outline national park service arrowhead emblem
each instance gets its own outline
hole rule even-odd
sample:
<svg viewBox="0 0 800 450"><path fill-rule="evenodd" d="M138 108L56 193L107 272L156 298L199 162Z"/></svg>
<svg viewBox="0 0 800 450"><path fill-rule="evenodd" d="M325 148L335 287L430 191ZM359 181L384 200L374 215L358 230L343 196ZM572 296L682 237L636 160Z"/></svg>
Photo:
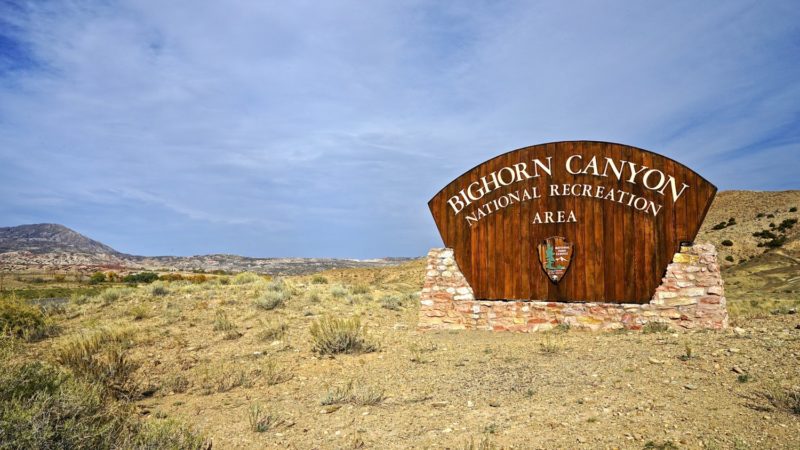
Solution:
<svg viewBox="0 0 800 450"><path fill-rule="evenodd" d="M564 237L556 236L545 239L538 247L539 259L543 269L551 281L557 284L566 272L570 264L573 251L573 244L568 242Z"/></svg>

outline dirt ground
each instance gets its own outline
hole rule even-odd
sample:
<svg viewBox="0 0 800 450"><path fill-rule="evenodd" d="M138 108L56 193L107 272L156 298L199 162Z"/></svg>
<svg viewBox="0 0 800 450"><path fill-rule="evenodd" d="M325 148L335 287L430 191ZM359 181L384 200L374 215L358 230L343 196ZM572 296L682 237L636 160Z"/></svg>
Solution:
<svg viewBox="0 0 800 450"><path fill-rule="evenodd" d="M312 276L286 279L286 303L270 311L253 305L270 287L264 279L240 285L165 283L166 295L153 296L152 286L119 289L119 298L75 298L63 315L61 336L26 346L30 358L49 359L52 347L76 334L101 327L134 329L135 340L131 356L142 364L136 376L148 396L136 402L143 417L170 417L192 424L211 437L215 449L295 448L299 449L398 448L543 448L669 448L800 449L800 417L768 399L800 386L800 316L788 312L734 319L740 329L721 332L594 333L571 330L533 334L477 332L420 333L416 331L418 292L424 267L421 260L398 268L325 272L326 284L314 284ZM312 351L309 326L323 316L348 317L358 315L379 352L321 357ZM270 420L261 432L255 431L250 419L256 409ZM349 384L351 396L330 401Z"/></svg>

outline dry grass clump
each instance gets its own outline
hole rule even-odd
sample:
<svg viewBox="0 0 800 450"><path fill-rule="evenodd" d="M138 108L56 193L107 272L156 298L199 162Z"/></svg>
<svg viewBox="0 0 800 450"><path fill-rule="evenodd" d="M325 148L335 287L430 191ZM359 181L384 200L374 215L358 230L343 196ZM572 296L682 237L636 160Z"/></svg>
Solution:
<svg viewBox="0 0 800 450"><path fill-rule="evenodd" d="M94 332L78 334L65 339L61 344L55 347L53 357L56 362L68 369L77 377L104 386L115 398L130 398L136 391L137 387L132 376L140 365L129 358L128 349L131 344L132 330L116 330L102 329Z"/></svg>
<svg viewBox="0 0 800 450"><path fill-rule="evenodd" d="M251 431L259 433L269 431L284 422L278 415L271 411L266 410L261 404L254 404L250 406L248 419Z"/></svg>
<svg viewBox="0 0 800 450"><path fill-rule="evenodd" d="M649 322L644 325L641 331L646 334L657 333L661 333L669 331L669 327L668 323L652 321L654 322Z"/></svg>
<svg viewBox="0 0 800 450"><path fill-rule="evenodd" d="M258 340L265 341L270 341L281 340L285 335L289 328L288 324L282 321L275 323L272 322L266 325L256 336Z"/></svg>
<svg viewBox="0 0 800 450"><path fill-rule="evenodd" d="M267 385L271 386L285 382L291 379L293 375L290 371L286 370L279 365L276 360L270 358L265 361L261 368L261 373Z"/></svg>
<svg viewBox="0 0 800 450"><path fill-rule="evenodd" d="M555 354L559 353L563 351L565 347L561 335L551 332L544 332L543 335L543 340L540 344L540 350L544 353L551 354Z"/></svg>
<svg viewBox="0 0 800 450"><path fill-rule="evenodd" d="M234 276L231 283L238 285L251 284L259 281L263 278L257 274L252 272L243 272Z"/></svg>
<svg viewBox="0 0 800 450"><path fill-rule="evenodd" d="M771 384L762 391L758 395L769 402L772 407L778 410L796 415L800 415L800 388L796 387L792 388L786 388L777 384Z"/></svg>
<svg viewBox="0 0 800 450"><path fill-rule="evenodd" d="M325 277L321 275L314 275L311 280L312 285L313 284L328 284L328 279Z"/></svg>
<svg viewBox="0 0 800 450"><path fill-rule="evenodd" d="M382 402L385 397L383 390L377 389L361 382L356 382L351 380L344 384L336 386L328 390L324 397L320 401L321 405L352 404L361 406L372 405L376 405Z"/></svg>
<svg viewBox="0 0 800 450"><path fill-rule="evenodd" d="M349 319L329 317L323 318L312 323L310 330L312 341L312 350L320 354L359 353L371 352L377 350L377 346L367 341L366 337L359 318L355 316Z"/></svg>
<svg viewBox="0 0 800 450"><path fill-rule="evenodd" d="M216 311L215 318L213 324L213 331L220 331L224 332L224 339L229 340L240 338L242 333L238 332L236 324L228 318L228 314L223 311Z"/></svg>
<svg viewBox="0 0 800 450"><path fill-rule="evenodd" d="M204 395L209 395L215 392L221 393L226 392L238 387L251 388L260 374L259 369L253 370L248 370L244 368L229 364L217 364L219 365L207 366L201 369L199 378L196 383L200 388L200 393Z"/></svg>
<svg viewBox="0 0 800 450"><path fill-rule="evenodd" d="M419 343L411 343L408 348L411 354L410 361L421 364L429 361L425 354L434 352L437 348L436 344L429 342L421 342Z"/></svg>
<svg viewBox="0 0 800 450"><path fill-rule="evenodd" d="M37 341L58 334L59 328L40 308L18 299L13 298L0 301L0 334L6 336L23 339L30 342Z"/></svg>
<svg viewBox="0 0 800 450"><path fill-rule="evenodd" d="M403 302L399 296L395 295L384 295L380 300L381 307L386 309L398 311L401 309Z"/></svg>

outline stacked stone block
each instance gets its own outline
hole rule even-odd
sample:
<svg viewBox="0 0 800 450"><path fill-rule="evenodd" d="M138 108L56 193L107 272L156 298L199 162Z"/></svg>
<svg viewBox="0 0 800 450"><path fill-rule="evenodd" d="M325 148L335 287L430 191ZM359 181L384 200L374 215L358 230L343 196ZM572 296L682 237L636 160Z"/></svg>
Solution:
<svg viewBox="0 0 800 450"><path fill-rule="evenodd" d="M729 325L723 285L715 247L710 244L700 244L689 248L684 252L676 253L650 303L646 304L629 304L582 302L561 303L557 302L506 300L485 300L475 299L473 292L454 260L452 249L433 249L429 252L426 276L422 291L418 326L420 330L453 329L467 329L528 332L549 330L561 324L567 324L572 328L596 331L621 329L640 330L649 322L661 322L674 329L723 329Z"/></svg>

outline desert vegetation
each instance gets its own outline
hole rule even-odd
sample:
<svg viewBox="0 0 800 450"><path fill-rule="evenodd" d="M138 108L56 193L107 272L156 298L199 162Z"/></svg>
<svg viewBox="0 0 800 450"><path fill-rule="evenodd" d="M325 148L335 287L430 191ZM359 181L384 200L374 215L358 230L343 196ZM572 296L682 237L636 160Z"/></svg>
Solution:
<svg viewBox="0 0 800 450"><path fill-rule="evenodd" d="M764 233L754 237L750 222L757 213L726 214L723 234L742 227L738 235L714 234L716 243L729 238L734 244L719 251L751 251L758 242L785 235L788 242L780 249L745 258L724 271L732 328L723 332L691 331L677 333L661 322L650 322L642 332L586 333L563 324L546 333L526 334L453 331L420 333L415 330L425 262L420 260L389 268L331 270L309 275L272 277L250 272L234 274L158 273L126 282L127 274L104 271L104 282L64 274L7 274L1 295L0 448L207 448L411 448L777 448L797 446L799 432L797 355L800 351L798 263L791 249L795 231L785 206ZM728 225L730 216L750 218Z"/></svg>

